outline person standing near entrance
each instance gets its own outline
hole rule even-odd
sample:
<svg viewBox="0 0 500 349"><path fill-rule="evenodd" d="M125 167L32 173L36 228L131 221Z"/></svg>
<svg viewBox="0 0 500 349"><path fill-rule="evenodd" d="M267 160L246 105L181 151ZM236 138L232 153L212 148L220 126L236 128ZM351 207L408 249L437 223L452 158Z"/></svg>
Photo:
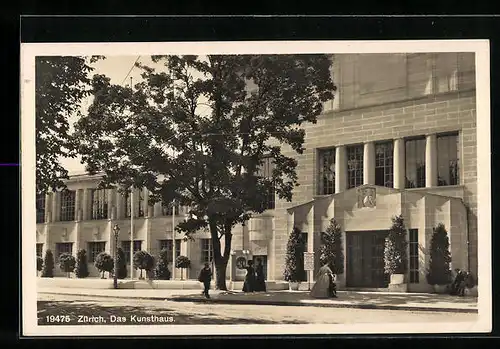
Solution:
<svg viewBox="0 0 500 349"><path fill-rule="evenodd" d="M257 259L256 272L256 276L255 291L258 292L266 292L266 287L264 271L264 267L261 259Z"/></svg>
<svg viewBox="0 0 500 349"><path fill-rule="evenodd" d="M250 260L247 263L248 265L246 269L247 270L247 274L246 274L244 283L243 288L243 292L254 292L255 290L256 277L255 276L255 270L253 266L253 262L254 261Z"/></svg>
<svg viewBox="0 0 500 349"><path fill-rule="evenodd" d="M330 267L326 264L320 268L314 285L310 292L311 297L316 298L336 298L336 286L334 283L334 276L332 271Z"/></svg>
<svg viewBox="0 0 500 349"><path fill-rule="evenodd" d="M199 282L203 283L204 287L203 295L208 299L209 297L210 299L209 293L210 285L212 277L212 271L211 271L209 263L205 263L204 267L200 272L198 279Z"/></svg>

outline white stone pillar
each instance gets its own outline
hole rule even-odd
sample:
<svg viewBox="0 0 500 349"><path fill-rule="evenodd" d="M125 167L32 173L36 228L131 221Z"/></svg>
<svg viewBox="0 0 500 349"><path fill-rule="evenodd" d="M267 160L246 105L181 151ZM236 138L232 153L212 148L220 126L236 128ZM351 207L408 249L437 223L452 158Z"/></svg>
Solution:
<svg viewBox="0 0 500 349"><path fill-rule="evenodd" d="M112 219L112 220L116 219L116 210L115 201L114 199L116 195L115 194L115 189L111 188L109 189L107 189L107 191L106 196L107 194L108 210L107 215L108 219Z"/></svg>
<svg viewBox="0 0 500 349"><path fill-rule="evenodd" d="M53 192L52 195L52 222L56 222L60 220L59 209L58 209L60 198L60 192Z"/></svg>
<svg viewBox="0 0 500 349"><path fill-rule="evenodd" d="M160 217L162 214L162 209L161 202L158 202L154 204L153 213L154 213L154 217Z"/></svg>
<svg viewBox="0 0 500 349"><path fill-rule="evenodd" d="M406 165L405 158L405 143L404 139L400 138L394 140L393 169L393 184L395 189L404 189L406 180L405 169Z"/></svg>
<svg viewBox="0 0 500 349"><path fill-rule="evenodd" d="M341 192L345 190L347 186L347 166L346 151L345 146L336 146L335 167L335 193Z"/></svg>
<svg viewBox="0 0 500 349"><path fill-rule="evenodd" d="M438 178L437 169L437 138L435 134L430 134L432 135L427 135L426 139L425 160L425 187L432 187L437 186L437 176Z"/></svg>
<svg viewBox="0 0 500 349"><path fill-rule="evenodd" d="M49 223L52 221L52 217L51 202L52 196L50 193L46 193L45 196L45 214L44 221L45 223Z"/></svg>
<svg viewBox="0 0 500 349"><path fill-rule="evenodd" d="M363 168L363 184L367 184L374 185L375 183L375 146L373 142L368 142L364 144Z"/></svg>
<svg viewBox="0 0 500 349"><path fill-rule="evenodd" d="M81 189L77 189L75 192L75 221L81 221L82 219L82 194L83 194Z"/></svg>
<svg viewBox="0 0 500 349"><path fill-rule="evenodd" d="M89 188L85 188L84 190L83 188L83 193L82 212L83 220L89 220L91 215L90 214L90 190Z"/></svg>

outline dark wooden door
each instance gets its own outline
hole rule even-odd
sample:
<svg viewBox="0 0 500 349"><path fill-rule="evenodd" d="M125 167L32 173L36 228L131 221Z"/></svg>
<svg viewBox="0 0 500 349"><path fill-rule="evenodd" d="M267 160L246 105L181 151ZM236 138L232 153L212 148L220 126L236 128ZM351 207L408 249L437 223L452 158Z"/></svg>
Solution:
<svg viewBox="0 0 500 349"><path fill-rule="evenodd" d="M253 256L254 266L255 268L257 265L257 260L261 259L260 260L263 266L263 268L265 280L267 280L267 256L265 255L255 255L257 256Z"/></svg>
<svg viewBox="0 0 500 349"><path fill-rule="evenodd" d="M348 232L347 234L346 283L347 287L372 287L376 288L383 287L387 287L387 277L384 272L384 243L387 231L370 231L368 232Z"/></svg>

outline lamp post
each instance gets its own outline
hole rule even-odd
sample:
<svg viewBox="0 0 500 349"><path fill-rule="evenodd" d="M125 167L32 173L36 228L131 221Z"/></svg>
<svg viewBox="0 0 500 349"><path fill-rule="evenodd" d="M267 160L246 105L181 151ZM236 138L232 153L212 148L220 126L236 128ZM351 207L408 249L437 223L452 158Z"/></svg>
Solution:
<svg viewBox="0 0 500 349"><path fill-rule="evenodd" d="M117 258L118 252L117 254L118 246L118 238L120 229L118 225L116 223L113 227L115 241L114 256L114 274L114 289L117 289L118 287L118 283L117 279L118 275L118 262Z"/></svg>

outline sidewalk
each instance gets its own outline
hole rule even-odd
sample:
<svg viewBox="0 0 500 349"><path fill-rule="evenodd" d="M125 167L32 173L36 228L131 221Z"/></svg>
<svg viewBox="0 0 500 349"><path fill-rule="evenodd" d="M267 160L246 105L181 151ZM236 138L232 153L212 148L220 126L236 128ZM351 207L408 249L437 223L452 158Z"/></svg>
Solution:
<svg viewBox="0 0 500 349"><path fill-rule="evenodd" d="M453 312L477 313L477 297L458 297L447 295L429 294L344 291L338 291L338 298L332 299L315 299L310 297L308 292L294 291L276 291L265 293L246 294L242 292L227 292L211 290L211 297L208 301L201 294L201 290L135 289L86 289L64 288L40 288L38 293L84 296L108 297L115 298L128 298L171 301L180 302L197 302L202 303L271 305L276 306L311 306L341 308L376 309L418 311Z"/></svg>

